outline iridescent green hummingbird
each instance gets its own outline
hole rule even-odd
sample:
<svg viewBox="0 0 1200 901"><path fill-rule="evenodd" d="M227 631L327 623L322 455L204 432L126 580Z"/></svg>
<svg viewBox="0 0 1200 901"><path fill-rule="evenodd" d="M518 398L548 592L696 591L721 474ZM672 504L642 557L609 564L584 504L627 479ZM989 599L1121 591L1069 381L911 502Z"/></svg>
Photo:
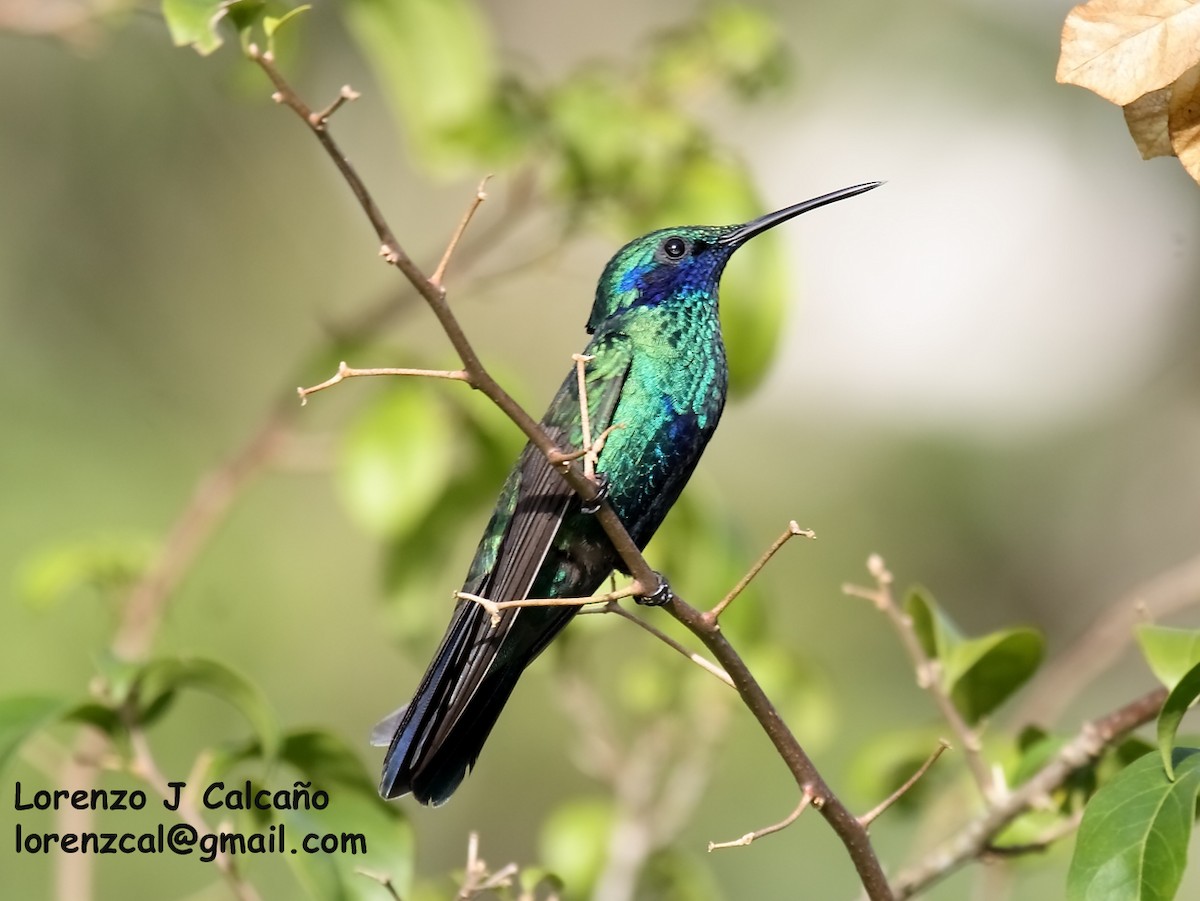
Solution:
<svg viewBox="0 0 1200 901"><path fill-rule="evenodd" d="M615 424L594 466L607 500L639 547L647 544L682 491L717 426L726 399L727 365L718 312L718 282L731 255L751 238L802 213L870 190L882 183L874 181L826 194L739 225L720 227L689 226L655 231L627 244L608 263L600 279L589 321L585 387L592 437ZM380 786L381 796L391 799L411 792L421 804L441 805L450 797L473 765L523 671L572 618L578 607L535 606L504 609L497 624L477 602L459 599L445 635L411 702L375 727L375 743L388 745ZM590 510L536 448L527 444L507 479L461 590L496 602L518 599L590 596L621 562ZM560 449L580 448L583 438L577 373L569 373L540 423ZM642 603L663 603L671 597L665 582Z"/></svg>

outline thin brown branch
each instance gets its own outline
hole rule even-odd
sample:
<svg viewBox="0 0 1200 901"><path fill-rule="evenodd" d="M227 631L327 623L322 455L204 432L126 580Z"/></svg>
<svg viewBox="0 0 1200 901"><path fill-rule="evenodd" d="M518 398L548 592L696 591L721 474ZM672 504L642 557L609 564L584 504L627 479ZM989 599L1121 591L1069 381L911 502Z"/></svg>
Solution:
<svg viewBox="0 0 1200 901"><path fill-rule="evenodd" d="M759 723L802 791L812 794L812 804L822 815L841 841L869 898L875 901L894 897L865 829L827 785L816 766L792 733L741 657L725 637L718 624L707 622L702 613L676 596L666 605L666 609L705 644L732 679L743 703Z"/></svg>
<svg viewBox="0 0 1200 901"><path fill-rule="evenodd" d="M940 664L927 655L914 629L912 619L895 602L892 590L893 578L880 555L872 555L867 562L868 570L877 583L874 588L851 585L843 585L843 593L871 601L888 619L897 633L916 671L918 685L927 691L962 747L969 770L986 803L991 804L1002 800L1003 794L982 754L982 743L978 734L965 720L940 681Z"/></svg>
<svg viewBox="0 0 1200 901"><path fill-rule="evenodd" d="M594 448L591 436L590 410L586 384L586 364L594 360L594 356L579 354L572 354L572 358L576 365L577 388L581 420L582 446L585 450L584 459L584 475L591 480L595 480L595 468L598 461L598 453Z"/></svg>
<svg viewBox="0 0 1200 901"><path fill-rule="evenodd" d="M612 613L630 621L642 628L656 638L731 687L735 687L732 679L724 670L701 655L688 649L671 637L648 622L622 607L614 601L610 601L603 609L596 612Z"/></svg>
<svg viewBox="0 0 1200 901"><path fill-rule="evenodd" d="M510 609L532 607L580 607L596 604L605 604L638 594L641 588L631 584L625 588L599 595L586 597L518 599L500 602L496 602L475 594L459 591L454 592L455 598L476 603L488 613L493 627L499 625L502 611Z"/></svg>
<svg viewBox="0 0 1200 901"><path fill-rule="evenodd" d="M346 103L359 99L361 94L349 85L344 85L335 99L323 110L309 114L308 119L311 126L315 128L323 129L330 118Z"/></svg>
<svg viewBox="0 0 1200 901"><path fill-rule="evenodd" d="M1160 687L1102 717L1084 724L1074 738L1061 748L1054 758L1026 782L1010 791L1004 798L956 831L953 837L931 851L919 862L896 877L891 887L897 901L909 898L968 862L984 854L995 837L1016 818L1036 805L1040 799L1057 790L1077 771L1095 761L1105 749L1136 728L1153 720L1166 699L1167 689Z"/></svg>
<svg viewBox="0 0 1200 901"><path fill-rule="evenodd" d="M872 822L893 805L917 783L940 757L947 750L951 748L951 744L944 739L939 739L939 745L918 769L900 786L890 795L874 808L860 816L859 821L865 828L869 828Z"/></svg>
<svg viewBox="0 0 1200 901"><path fill-rule="evenodd" d="M783 820L774 824L746 834L737 839L723 842L709 842L708 849L710 853L716 850L747 846L757 839L784 830L797 820L814 800L813 795L807 790L802 793L801 800L795 809Z"/></svg>
<svg viewBox="0 0 1200 901"><path fill-rule="evenodd" d="M450 240L437 267L428 281L438 286L444 285L444 278L447 267L476 211L487 198L485 190L486 185L491 176L487 175L480 181L476 193L471 201Z"/></svg>
<svg viewBox="0 0 1200 901"><path fill-rule="evenodd" d="M731 678L744 703L766 733L801 788L811 793L813 806L818 808L844 845L870 899L892 899L891 890L865 830L829 788L735 649L730 645L716 623L706 621L703 613L673 595L663 607L707 646ZM551 461L563 453L534 419L488 373L447 302L444 289L430 281L404 252L353 167L330 137L327 129L312 130L351 188L382 244L381 255L404 275L427 302L460 359L469 383L492 401L525 435L531 444ZM599 505L595 517L642 595L652 594L663 585L609 503L602 501L597 487L576 463L568 462L555 467L584 503ZM261 66L277 88L278 99L307 120L307 107L300 101L274 65L272 57L249 47L250 58Z"/></svg>
<svg viewBox="0 0 1200 901"><path fill-rule="evenodd" d="M308 396L334 386L347 379L357 377L392 376L419 377L466 381L470 381L463 370L435 370L408 368L352 368L344 361L339 363L337 372L330 378L316 385L309 387L300 387L296 389L302 405L306 405Z"/></svg>
<svg viewBox="0 0 1200 901"><path fill-rule="evenodd" d="M411 268L415 269L399 247L382 213L354 168L331 137L325 123L300 98L282 76L275 64L274 54L270 51L263 51L254 43L247 48L248 57L260 66L277 89L271 99L292 109L311 130L333 161L349 186L376 232L381 244L381 254L388 262L399 266L402 258ZM426 282L429 288L437 289Z"/></svg>
<svg viewBox="0 0 1200 901"><path fill-rule="evenodd" d="M743 577L716 606L715 606L704 615L715 623L733 600L737 598L770 561L777 552L791 539L798 536L815 539L816 535L812 530L802 529L794 520L789 522L787 527Z"/></svg>
<svg viewBox="0 0 1200 901"><path fill-rule="evenodd" d="M549 459L550 464L558 466L577 460L594 457L598 457L609 435L615 430L626 428L623 423L618 423L609 426L588 446L569 452L554 452Z"/></svg>
<svg viewBox="0 0 1200 901"><path fill-rule="evenodd" d="M468 844L468 858L463 883L456 896L456 901L469 901L484 892L511 886L520 868L514 863L510 863L494 873L489 872L486 862L478 855L478 833L470 832Z"/></svg>

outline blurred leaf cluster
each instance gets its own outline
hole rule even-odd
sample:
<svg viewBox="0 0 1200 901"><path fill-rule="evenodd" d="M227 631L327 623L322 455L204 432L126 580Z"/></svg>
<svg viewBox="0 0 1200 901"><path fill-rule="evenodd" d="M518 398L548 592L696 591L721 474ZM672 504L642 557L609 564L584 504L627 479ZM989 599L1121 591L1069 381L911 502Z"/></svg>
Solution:
<svg viewBox="0 0 1200 901"><path fill-rule="evenodd" d="M29 738L61 724L85 724L102 732L117 752L112 766L160 790L149 770L148 732L161 723L184 693L198 692L217 698L238 711L251 727L251 737L198 749L181 805L197 806L197 793L224 780L230 787L248 783L273 794L281 790L292 798L285 809L231 808L235 821L222 823L223 831L262 832L277 823L294 827L292 835L361 833L370 835L364 854L282 854L313 898L387 898L383 885L363 878L357 870L364 867L385 875L401 890L410 885L413 835L402 809L381 800L358 755L333 733L316 729L283 730L260 688L239 673L219 661L190 657L159 657L140 665L111 660L83 700L23 695L0 699L0 767ZM319 791L326 794L329 803L314 805L310 801Z"/></svg>
<svg viewBox="0 0 1200 901"><path fill-rule="evenodd" d="M484 10L472 0L350 0L337 10L388 102L416 160L435 177L483 169L533 173L547 203L559 209L570 233L597 226L622 239L667 224L742 222L765 211L744 164L714 142L702 115L706 101L752 101L785 84L789 68L781 36L765 14L735 2L712 3L689 20L652 35L618 61L594 60L549 81L499 62ZM413 832L398 806L382 803L358 753L324 729L283 729L257 686L218 660L161 656L143 663L106 662L86 699L15 697L0 702L0 764L32 736L83 722L101 730L117 751L117 768L143 778L147 740L179 713L179 698L199 692L223 700L249 724L250 736L197 749L193 769L204 781L233 777L275 787L293 777L334 798L325 810L248 811L239 827L261 829L277 821L307 832L365 831L372 836L368 860L337 855L288 855L296 877L312 897L387 897L384 886L353 872L359 867L383 874L403 896L443 897L446 882L412 885ZM445 560L464 550L463 522L484 515L520 446L519 435L493 406L450 386L407 379L369 392L341 433L334 462L335 485L352 520L384 547L382 577L398 639L421 658L442 629L450 607ZM617 731L607 736L628 759L651 754L657 768L648 775L676 796L673 815L638 867L642 895L683 900L718 896L705 868L673 844L703 785L734 694L647 639L644 653L623 654L605 697L591 700ZM522 869L511 897L585 897L603 877L608 832L636 812L616 802L622 766L595 767L607 793L595 799L568 798L543 829L545 868ZM682 591L713 602L737 580L755 551L740 540L731 510L698 487L673 513L649 553ZM725 278L723 312L735 391L753 388L771 363L784 309L786 275L778 247L769 236L744 251L752 258ZM208 56L233 35L289 59L311 7L265 0L162 0L161 9L173 41ZM728 625L788 717L818 743L832 732L832 708L819 675L775 643L753 586L729 613ZM155 554L149 542L102 539L55 548L28 564L24 593L41 605L88 587L117 601L146 574ZM569 636L552 654L566 670L596 666L596 656ZM370 334L339 337L319 358L375 342ZM411 364L424 354L414 347L387 348ZM614 622L597 633L627 628Z"/></svg>
<svg viewBox="0 0 1200 901"><path fill-rule="evenodd" d="M682 224L715 224L745 221L766 211L744 164L715 143L696 109L704 98L722 90L747 101L786 84L789 60L780 33L763 13L735 2L714 3L690 21L654 36L638 49L632 62L593 61L549 83L500 66L490 42L486 16L472 0L352 0L346 4L345 18L416 157L433 175L534 167L571 223L593 222L621 240L656 228ZM752 390L771 365L786 307L787 273L775 235L765 235L744 249L722 285L722 320L729 353L731 390L736 394ZM163 7L176 42L209 53L219 45L224 22L231 23L247 43L268 20L267 46L274 46L288 7L259 0L166 0Z"/></svg>
<svg viewBox="0 0 1200 901"><path fill-rule="evenodd" d="M483 5L473 0L347 0L334 9L380 87L415 158L431 177L492 170L531 175L573 233L598 226L619 239L672 223L745 221L764 210L745 165L713 139L705 120L713 104L758 100L787 83L789 68L784 42L770 19L755 8L724 0L608 59L594 60L549 80L500 59ZM642 636L614 616L590 617L587 643L568 633L549 651L577 728L576 757L598 790L565 798L540 824L539 864L516 872L501 898L586 898L612 877L610 847L614 835L653 825L640 848L632 890L636 897L702 901L719 897L708 867L677 842L683 824L703 798L735 696L725 685L646 637L644 654L630 649ZM237 738L195 748L191 765L200 780L238 779L273 788L293 780L330 793L328 808L244 812L245 829L283 822L299 831L366 832L371 836L369 857L285 855L296 879L311 897L448 899L456 894L445 879L420 881L413 876L415 833L400 806L382 803L358 749L327 729L283 727L260 687L221 661L180 655L135 662L102 659L92 688L76 697L0 697L0 766L20 749L85 725L105 735L114 751L108 764L132 780L146 780L146 743L186 716L190 696L207 694L229 705ZM521 442L515 431L491 405L455 387L411 379L367 392L339 435L332 476L352 521L383 547L381 574L397 639L422 660L444 625L451 603L445 560L471 550L463 523L484 516ZM1140 880L1141 897L1168 897L1177 889L1200 783L1195 749L1178 746L1179 721L1200 693L1200 636L1150 627L1140 633L1145 656L1170 693L1159 721L1158 749L1130 738L1075 771L1046 807L1014 821L997 845L1032 843L1085 810L1070 877L1069 897L1087 897ZM1041 634L1024 626L966 635L926 590L911 590L904 607L940 688L967 724L980 730L1038 669L1045 648ZM685 597L715 604L754 558L732 509L697 483L674 509L647 553ZM754 584L722 616L722 627L809 750L820 750L833 734L837 709L823 674L781 642ZM743 250L722 284L722 312L735 392L748 392L762 379L774 357L785 305L786 271L778 244L768 235ZM104 538L63 544L32 560L23 573L22 591L43 606L84 590L118 601L146 572L154 553L147 541ZM174 42L211 54L232 34L286 54L309 17L327 12L272 0L162 0L161 9ZM936 743L934 726L878 735L859 754L854 769L860 794L881 798L905 781ZM1149 127L1190 165L1197 131L1187 123L1196 67L1186 67L1161 85ZM1066 745L1069 738L1030 726L1014 739L988 734L1012 787L1026 782ZM79 5L115 27L134 0ZM936 770L900 800L909 811L946 779ZM408 364L420 364L423 348L386 348ZM1164 34L1192 22L1182 11L1162 25ZM640 795L629 788L637 779L656 788Z"/></svg>

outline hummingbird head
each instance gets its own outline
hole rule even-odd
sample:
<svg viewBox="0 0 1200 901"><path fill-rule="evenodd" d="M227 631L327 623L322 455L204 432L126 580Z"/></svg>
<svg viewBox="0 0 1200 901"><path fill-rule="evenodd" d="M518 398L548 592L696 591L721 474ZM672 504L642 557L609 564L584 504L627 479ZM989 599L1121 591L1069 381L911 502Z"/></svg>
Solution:
<svg viewBox="0 0 1200 901"><path fill-rule="evenodd" d="M718 282L726 264L736 250L755 236L802 213L868 191L883 183L871 182L835 191L773 212L743 224L727 226L686 226L657 230L632 241L619 250L607 264L598 284L594 305L587 326L588 333L593 334L611 319L637 309L650 309L679 303L694 304L699 298L716 308Z"/></svg>

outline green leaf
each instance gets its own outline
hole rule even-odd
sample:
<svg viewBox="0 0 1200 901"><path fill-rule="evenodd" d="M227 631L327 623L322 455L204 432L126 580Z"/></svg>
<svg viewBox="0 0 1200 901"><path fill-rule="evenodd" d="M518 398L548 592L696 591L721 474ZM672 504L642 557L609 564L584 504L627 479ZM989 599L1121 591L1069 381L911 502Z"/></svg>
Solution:
<svg viewBox="0 0 1200 901"><path fill-rule="evenodd" d="M209 55L222 45L223 37L220 31L221 22L228 17L239 30L243 30L260 15L265 5L263 0L162 0L161 8L175 46L190 46L202 55Z"/></svg>
<svg viewBox="0 0 1200 901"><path fill-rule="evenodd" d="M71 706L65 699L43 696L15 696L0 699L0 771L4 768L9 759L29 736L59 720Z"/></svg>
<svg viewBox="0 0 1200 901"><path fill-rule="evenodd" d="M1018 786L1024 784L1054 758L1066 743L1066 739L1049 733L1039 727L1027 726L1019 735L1017 743L1017 757L1014 763L1008 767L1008 781L1011 786Z"/></svg>
<svg viewBox="0 0 1200 901"><path fill-rule="evenodd" d="M312 9L311 4L304 4L290 10L280 17L266 15L263 19L263 29L269 40L272 39L281 27L291 21Z"/></svg>
<svg viewBox="0 0 1200 901"><path fill-rule="evenodd" d="M1030 628L1013 628L995 632L977 639L966 640L956 645L943 658L943 681L956 706L970 723L976 723L1015 693L1036 671L1043 657L1044 639L1040 633Z"/></svg>
<svg viewBox="0 0 1200 901"><path fill-rule="evenodd" d="M1170 691L1157 720L1157 739L1165 771L1169 779L1175 779L1172 763L1172 753L1178 727L1187 711L1200 695L1200 663L1182 676Z"/></svg>
<svg viewBox="0 0 1200 901"><path fill-rule="evenodd" d="M114 710L94 702L73 703L61 698L31 695L0 698L0 772L4 769L9 760L30 736L57 723L68 721L88 724L113 736L121 727L118 718Z"/></svg>
<svg viewBox="0 0 1200 901"><path fill-rule="evenodd" d="M361 834L366 837L365 851L291 855L286 858L298 879L313 899L335 898L350 901L386 901L395 897L378 879L365 876L364 872L386 877L399 895L408 899L413 872L414 833L401 806L386 802L378 795L374 774L367 771L358 755L333 733L316 729L292 731L283 735L274 754L265 751L260 741L250 741L216 755L209 773L223 776L237 765L260 759L270 765L274 784L287 791L303 789L311 797L318 791L328 794L328 804L322 809L315 808L276 811L272 814L294 837L312 833L337 836ZM279 763L303 777L291 786L284 784Z"/></svg>
<svg viewBox="0 0 1200 901"><path fill-rule="evenodd" d="M364 528L375 535L395 537L403 536L436 506L454 473L456 454L456 436L442 404L431 387L414 378L402 385L381 393L349 430L338 461L338 483L347 508Z"/></svg>
<svg viewBox="0 0 1200 901"><path fill-rule="evenodd" d="M143 572L153 553L153 545L143 538L123 537L99 537L54 547L35 556L24 565L18 575L18 591L31 606L46 609L79 590L90 589L105 595L125 589Z"/></svg>
<svg viewBox="0 0 1200 901"><path fill-rule="evenodd" d="M227 702L238 709L254 727L257 736L269 757L277 749L280 739L279 728L265 698L257 687L235 671L216 661L200 658L159 658L141 667L134 680L133 695L139 706L139 721L144 724L152 722L165 711L179 690L189 688L202 691Z"/></svg>
<svg viewBox="0 0 1200 901"><path fill-rule="evenodd" d="M694 855L675 848L666 848L653 852L639 874L635 897L663 901L717 901L723 896L714 880L708 865Z"/></svg>
<svg viewBox="0 0 1200 901"><path fill-rule="evenodd" d="M281 818L298 831L332 834L361 833L369 838L364 854L292 855L288 861L313 898L367 899L383 901L393 897L379 881L362 876L360 869L387 876L400 896L406 897L411 882L415 835L400 805L386 803L378 795L373 775L368 774L358 756L337 736L317 729L289 733L280 745L279 758L301 772L312 782L312 790L319 788L329 791L330 803L323 811L314 809L286 812Z"/></svg>
<svg viewBox="0 0 1200 901"><path fill-rule="evenodd" d="M352 0L347 9L347 25L363 51L379 83L383 86L417 151L427 163L445 168L452 163L471 162L470 154L464 154L458 135L490 111L496 77L486 25L477 6L467 0Z"/></svg>
<svg viewBox="0 0 1200 901"><path fill-rule="evenodd" d="M962 636L954 624L923 586L913 586L908 590L903 607L912 620L914 631L926 655L931 659L940 659L943 653L948 652L962 640Z"/></svg>
<svg viewBox="0 0 1200 901"><path fill-rule="evenodd" d="M965 638L924 588L916 587L910 590L904 607L912 619L915 632L927 655L941 663L940 683L964 717L973 724L996 708L1026 682L1041 663L1045 640L1036 630L1025 628L1004 629L978 638Z"/></svg>
<svg viewBox="0 0 1200 901"><path fill-rule="evenodd" d="M651 67L651 76L661 88L682 96L699 94L715 82L725 82L744 96L752 97L781 84L787 77L789 66L787 49L779 26L761 11L739 3L714 3L698 18L666 34L658 41Z"/></svg>
<svg viewBox="0 0 1200 901"><path fill-rule="evenodd" d="M606 850L615 816L611 800L604 798L574 798L556 809L543 821L539 844L541 860L581 897L587 897L606 859Z"/></svg>
<svg viewBox="0 0 1200 901"><path fill-rule="evenodd" d="M1134 762L1098 791L1087 806L1079 831L1067 881L1067 901L1165 901L1174 897L1182 880L1200 785L1200 753L1195 749L1177 749L1174 753L1175 782L1168 779L1157 756L1148 755Z"/></svg>
<svg viewBox="0 0 1200 901"><path fill-rule="evenodd" d="M1141 625L1136 628L1136 635L1143 654L1153 673L1168 689L1172 688L1191 670L1200 662L1200 630L1179 629L1153 625Z"/></svg>

